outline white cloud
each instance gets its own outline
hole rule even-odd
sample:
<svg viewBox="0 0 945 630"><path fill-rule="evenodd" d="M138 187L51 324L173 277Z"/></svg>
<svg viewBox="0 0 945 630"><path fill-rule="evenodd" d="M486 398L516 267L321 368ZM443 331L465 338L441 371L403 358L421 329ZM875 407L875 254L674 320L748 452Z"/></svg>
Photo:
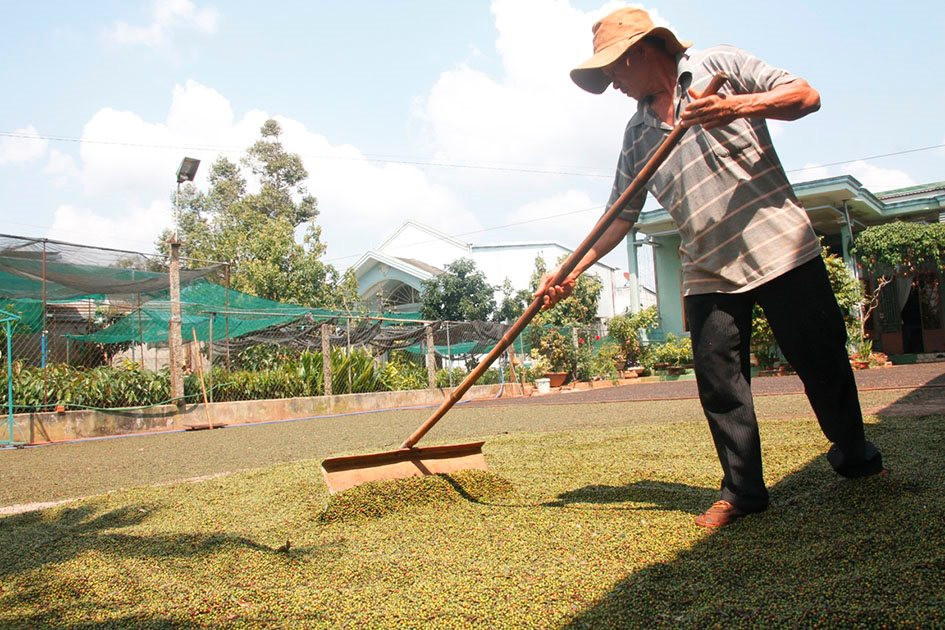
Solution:
<svg viewBox="0 0 945 630"><path fill-rule="evenodd" d="M71 156L56 149L51 149L49 156L49 160L43 170L44 173L51 176L53 180L53 185L57 187L62 187L73 181L78 180L80 173L75 163L75 161Z"/></svg>
<svg viewBox="0 0 945 630"><path fill-rule="evenodd" d="M838 173L832 173L829 168L813 163L806 163L803 168L789 174L789 179L793 182L801 182L827 178L840 174Z"/></svg>
<svg viewBox="0 0 945 630"><path fill-rule="evenodd" d="M414 113L425 133L426 149L439 160L495 167L506 170L445 169L434 172L433 177L476 202L487 196L481 191L490 190L491 195L473 209L483 224L494 225L513 222L528 214L559 205L563 210L589 207L606 202L625 126L636 109L636 102L611 89L603 95L592 95L575 86L568 73L592 54L592 24L624 3L611 1L589 12L573 8L567 0L494 0L491 6L498 34L496 46L501 62L501 75L494 76L477 69L475 57L441 73L429 92L415 101ZM483 236L494 241L553 238L573 246L586 234L591 222L576 222L575 231L559 230L549 222L537 222ZM671 27L656 10L648 9L658 24ZM555 174L541 176L524 171L545 170ZM576 206L568 204L580 194L584 199Z"/></svg>
<svg viewBox="0 0 945 630"><path fill-rule="evenodd" d="M165 229L172 225L172 209L170 203L156 201L145 207L138 207L127 210L116 216L109 216L93 210L66 204L58 207L55 211L52 224L47 235L49 238L71 242L79 242L86 245L150 252L155 250L154 243L158 235Z"/></svg>
<svg viewBox="0 0 945 630"><path fill-rule="evenodd" d="M549 197L524 204L508 215L506 223L513 224L526 221L530 222L521 230L541 232L540 240L553 240L568 247L575 247L585 235L590 232L596 221L605 209L601 204L591 199L585 191L569 190ZM524 237L516 240L539 240L539 237Z"/></svg>
<svg viewBox="0 0 945 630"><path fill-rule="evenodd" d="M115 22L105 33L108 38L120 44L139 44L156 48L166 45L170 40L175 29L185 28L212 34L217 29L218 12L214 7L199 8L190 0L155 0L152 9L152 22L145 26L134 26L122 21Z"/></svg>
<svg viewBox="0 0 945 630"><path fill-rule="evenodd" d="M601 97L585 93L570 80L568 72L591 54L591 26L597 19L620 5L609 3L597 10L586 13L573 8L563 0L497 0L491 4L499 34L496 45L502 61L503 76L497 80L465 63L442 73L428 95L419 102L419 114L428 127L432 148L441 159L502 164L557 165L568 164L610 169L615 160L623 128L636 105L624 96L614 93ZM540 16L540 24L536 26L536 16Z"/></svg>
<svg viewBox="0 0 945 630"><path fill-rule="evenodd" d="M202 160L195 184L205 190L211 163L221 154L235 163L259 136L259 129L270 114L254 109L237 119L227 99L220 93L193 80L173 88L167 115L162 121L150 121L133 112L105 107L92 116L83 129L78 166L69 156L56 152L44 171L58 183L68 177L81 183L86 202L62 207L56 227L61 233L76 227L77 234L64 240L78 240L91 224L107 238L107 233L130 237L146 248L167 224L148 220L127 221L126 216L138 216L136 208L170 207L178 164L184 155ZM300 122L284 116L275 116L283 130L281 139L287 150L301 154L310 176L306 186L318 198L321 215L318 219L329 247L329 257L360 253L375 245L407 219L414 219L450 233L480 228L479 222L464 206L463 200L444 186L433 183L421 169L410 165L367 162L360 150L348 145L336 145ZM75 206L87 206L93 203L102 209L85 217ZM355 259L338 260L338 267L353 263Z"/></svg>
<svg viewBox="0 0 945 630"><path fill-rule="evenodd" d="M39 133L33 125L28 125L27 127L15 130L11 136L0 137L0 164L26 163L41 159L46 153L49 142L39 137Z"/></svg>
<svg viewBox="0 0 945 630"><path fill-rule="evenodd" d="M857 179L872 192L880 192L893 189L912 186L917 183L905 172L897 169L882 168L860 160L845 167L848 172Z"/></svg>
<svg viewBox="0 0 945 630"><path fill-rule="evenodd" d="M788 125L788 122L772 119L767 119L766 123L770 134L773 139L781 138L784 134L784 132Z"/></svg>
<svg viewBox="0 0 945 630"><path fill-rule="evenodd" d="M850 175L855 178L869 190L874 193L899 188L909 187L916 184L915 180L903 170L879 167L861 160L849 164L827 167L809 163L801 170L791 173L791 181L796 182L810 181L845 175Z"/></svg>

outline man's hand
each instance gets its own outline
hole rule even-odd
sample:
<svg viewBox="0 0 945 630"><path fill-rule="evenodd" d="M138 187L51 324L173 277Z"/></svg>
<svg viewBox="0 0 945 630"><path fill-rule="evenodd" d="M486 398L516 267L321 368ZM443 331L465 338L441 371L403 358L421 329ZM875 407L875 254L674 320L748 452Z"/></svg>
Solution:
<svg viewBox="0 0 945 630"><path fill-rule="evenodd" d="M803 79L797 78L789 82L779 85L769 91L749 94L718 94L701 98L690 88L689 93L692 100L681 114L680 123L684 128L702 124L704 130L726 125L738 118L763 118L789 121L798 119L818 110L820 106L820 95Z"/></svg>
<svg viewBox="0 0 945 630"><path fill-rule="evenodd" d="M686 128L696 125L700 125L705 129L710 129L727 125L740 116L736 96L725 94L717 94L701 98L694 90L690 89L689 94L693 99L681 114L679 123Z"/></svg>
<svg viewBox="0 0 945 630"><path fill-rule="evenodd" d="M542 310L546 310L552 307L559 301L566 298L572 294L577 277L572 274L567 277L560 285L552 285L555 274L545 274L539 283L539 288L534 294L535 297L543 296L543 303Z"/></svg>

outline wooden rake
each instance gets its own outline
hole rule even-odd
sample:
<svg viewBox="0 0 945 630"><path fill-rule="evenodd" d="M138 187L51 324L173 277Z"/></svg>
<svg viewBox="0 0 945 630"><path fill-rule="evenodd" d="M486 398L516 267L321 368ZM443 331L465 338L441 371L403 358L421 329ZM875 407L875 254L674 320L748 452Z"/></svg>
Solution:
<svg viewBox="0 0 945 630"><path fill-rule="evenodd" d="M482 452L483 441L460 444L425 447L416 446L419 441L463 396L469 389L502 354L542 308L544 295L538 295L491 350L429 418L406 439L398 449L384 452L329 458L324 460L321 465L325 481L332 494L367 482L443 473L472 469L486 470L487 465ZM551 285L560 285L619 215L624 205L642 189L684 135L686 128L676 125L623 193L599 219L590 233L559 267ZM716 74L703 93L703 97L716 94L728 78L723 74Z"/></svg>

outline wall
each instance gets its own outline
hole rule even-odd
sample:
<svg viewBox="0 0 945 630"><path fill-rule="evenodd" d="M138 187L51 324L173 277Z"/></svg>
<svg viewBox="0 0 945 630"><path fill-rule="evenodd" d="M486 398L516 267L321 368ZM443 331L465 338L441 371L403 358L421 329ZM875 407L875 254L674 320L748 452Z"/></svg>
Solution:
<svg viewBox="0 0 945 630"><path fill-rule="evenodd" d="M110 436L126 434L185 429L188 425L207 425L206 411L202 405L187 405L181 411L173 404L126 412L78 411L19 414L14 415L14 440L35 444L46 442ZM209 407L212 422L230 425L307 418L316 416L391 409L416 406L433 406L442 403L450 394L450 388L432 389L299 398L211 403ZM464 399L493 398L500 392L500 385L478 385L470 388ZM505 397L520 393L520 389L510 386L502 390Z"/></svg>

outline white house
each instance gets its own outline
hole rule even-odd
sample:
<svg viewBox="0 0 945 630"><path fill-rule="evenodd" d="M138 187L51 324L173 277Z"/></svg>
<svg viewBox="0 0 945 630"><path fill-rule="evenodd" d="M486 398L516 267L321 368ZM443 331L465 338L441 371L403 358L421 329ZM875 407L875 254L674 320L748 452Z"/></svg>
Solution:
<svg viewBox="0 0 945 630"><path fill-rule="evenodd" d="M359 284L360 295L372 309L405 312L419 310L421 282L441 273L445 266L460 258L471 258L485 275L489 284L500 287L507 278L516 290L528 288L536 257L540 255L549 269L554 269L560 256L573 251L556 242L522 242L487 244L475 244L461 241L427 226L408 220L377 248L365 253L353 267ZM606 264L597 263L587 272L596 275L602 282L598 316L605 319L626 312L631 303L628 276L624 271ZM640 301L645 305L655 303L655 291L642 288ZM496 289L496 301L501 302L501 291Z"/></svg>

